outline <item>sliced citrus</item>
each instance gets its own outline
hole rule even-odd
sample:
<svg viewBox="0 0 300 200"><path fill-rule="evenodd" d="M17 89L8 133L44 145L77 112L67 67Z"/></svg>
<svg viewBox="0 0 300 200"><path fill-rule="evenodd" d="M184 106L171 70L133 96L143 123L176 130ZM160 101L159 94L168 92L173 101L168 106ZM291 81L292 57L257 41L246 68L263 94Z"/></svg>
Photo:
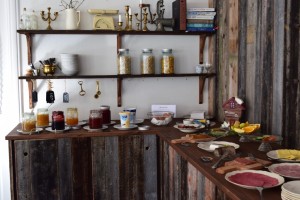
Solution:
<svg viewBox="0 0 300 200"><path fill-rule="evenodd" d="M247 133L248 134L254 132L256 130L256 126L247 126L241 129L245 131L245 133Z"/></svg>
<svg viewBox="0 0 300 200"><path fill-rule="evenodd" d="M238 128L240 124L240 122L239 121L235 121L235 124L234 122L233 127Z"/></svg>
<svg viewBox="0 0 300 200"><path fill-rule="evenodd" d="M233 130L238 133L244 133L246 132L242 129L238 128L234 128Z"/></svg>
<svg viewBox="0 0 300 200"><path fill-rule="evenodd" d="M260 124L250 124L247 126L255 126L257 131L259 128L260 130Z"/></svg>

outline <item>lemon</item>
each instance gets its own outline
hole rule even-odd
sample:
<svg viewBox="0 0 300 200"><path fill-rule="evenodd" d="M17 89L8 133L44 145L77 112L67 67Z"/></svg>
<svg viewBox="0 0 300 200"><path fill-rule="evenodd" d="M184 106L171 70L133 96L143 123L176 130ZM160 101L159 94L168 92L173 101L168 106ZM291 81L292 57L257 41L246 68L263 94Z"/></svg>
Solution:
<svg viewBox="0 0 300 200"><path fill-rule="evenodd" d="M242 129L238 128L234 128L233 130L238 133L244 133L246 132Z"/></svg>
<svg viewBox="0 0 300 200"><path fill-rule="evenodd" d="M239 128L240 124L240 122L239 121L235 121L234 125L232 125L236 128Z"/></svg>
<svg viewBox="0 0 300 200"><path fill-rule="evenodd" d="M241 128L245 127L247 125L244 123L242 123L238 126Z"/></svg>

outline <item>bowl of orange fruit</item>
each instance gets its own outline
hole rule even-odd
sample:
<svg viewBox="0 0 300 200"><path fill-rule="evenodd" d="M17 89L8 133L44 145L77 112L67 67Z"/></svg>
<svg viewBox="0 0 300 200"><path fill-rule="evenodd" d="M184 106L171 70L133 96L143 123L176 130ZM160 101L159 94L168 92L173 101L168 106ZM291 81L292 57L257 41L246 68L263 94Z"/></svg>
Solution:
<svg viewBox="0 0 300 200"><path fill-rule="evenodd" d="M247 136L258 132L259 129L260 131L260 124L256 123L249 123L248 121L246 122L235 121L235 123L230 127L231 131L241 136L240 141L240 142L244 142L249 140L248 139Z"/></svg>

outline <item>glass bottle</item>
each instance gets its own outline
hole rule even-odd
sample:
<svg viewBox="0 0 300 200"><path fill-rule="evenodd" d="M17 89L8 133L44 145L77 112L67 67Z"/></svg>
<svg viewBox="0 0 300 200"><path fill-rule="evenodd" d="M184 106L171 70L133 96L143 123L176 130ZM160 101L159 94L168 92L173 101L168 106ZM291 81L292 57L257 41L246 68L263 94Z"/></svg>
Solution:
<svg viewBox="0 0 300 200"><path fill-rule="evenodd" d="M102 112L102 120L103 124L110 124L111 122L111 115L110 106L106 105L102 105L100 108L100 109Z"/></svg>
<svg viewBox="0 0 300 200"><path fill-rule="evenodd" d="M119 49L118 58L118 74L131 74L131 57L129 53L129 49Z"/></svg>
<svg viewBox="0 0 300 200"><path fill-rule="evenodd" d="M89 121L89 128L92 129L98 129L102 128L102 114L101 110L96 110L97 109L93 110L90 110Z"/></svg>
<svg viewBox="0 0 300 200"><path fill-rule="evenodd" d="M69 126L77 126L78 124L78 112L77 108L67 108L66 119L66 124Z"/></svg>
<svg viewBox="0 0 300 200"><path fill-rule="evenodd" d="M164 49L162 50L161 65L161 74L173 74L174 72L174 57L172 53L172 49Z"/></svg>
<svg viewBox="0 0 300 200"><path fill-rule="evenodd" d="M35 131L36 127L36 121L35 116L33 112L29 113L30 112L26 112L23 114L22 123L22 131L24 132L28 132Z"/></svg>
<svg viewBox="0 0 300 200"><path fill-rule="evenodd" d="M140 64L141 70L141 74L155 74L155 59L152 53L152 49L144 49L142 50L141 59L141 66Z"/></svg>
<svg viewBox="0 0 300 200"><path fill-rule="evenodd" d="M36 126L39 127L45 127L49 126L49 113L47 108L40 108L38 109L37 110L37 115L36 119L37 117Z"/></svg>
<svg viewBox="0 0 300 200"><path fill-rule="evenodd" d="M52 130L63 130L65 129L65 125L64 112L62 111L53 111L52 114Z"/></svg>
<svg viewBox="0 0 300 200"><path fill-rule="evenodd" d="M30 25L30 29L33 30L37 30L38 28L38 18L34 10L29 14Z"/></svg>

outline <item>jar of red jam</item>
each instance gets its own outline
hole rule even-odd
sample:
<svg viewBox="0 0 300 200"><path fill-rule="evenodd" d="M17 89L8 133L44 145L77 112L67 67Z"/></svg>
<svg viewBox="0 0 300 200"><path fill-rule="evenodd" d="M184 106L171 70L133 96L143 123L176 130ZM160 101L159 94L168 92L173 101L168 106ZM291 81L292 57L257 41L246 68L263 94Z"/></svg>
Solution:
<svg viewBox="0 0 300 200"><path fill-rule="evenodd" d="M102 128L103 121L102 120L102 111L100 110L90 110L89 121L89 128L92 129L98 129Z"/></svg>
<svg viewBox="0 0 300 200"><path fill-rule="evenodd" d="M65 129L65 125L64 112L62 111L53 111L52 114L52 130L63 130Z"/></svg>
<svg viewBox="0 0 300 200"><path fill-rule="evenodd" d="M106 105L102 105L100 108L100 109L102 112L102 118L103 124L110 124L111 122L111 115L110 106Z"/></svg>

